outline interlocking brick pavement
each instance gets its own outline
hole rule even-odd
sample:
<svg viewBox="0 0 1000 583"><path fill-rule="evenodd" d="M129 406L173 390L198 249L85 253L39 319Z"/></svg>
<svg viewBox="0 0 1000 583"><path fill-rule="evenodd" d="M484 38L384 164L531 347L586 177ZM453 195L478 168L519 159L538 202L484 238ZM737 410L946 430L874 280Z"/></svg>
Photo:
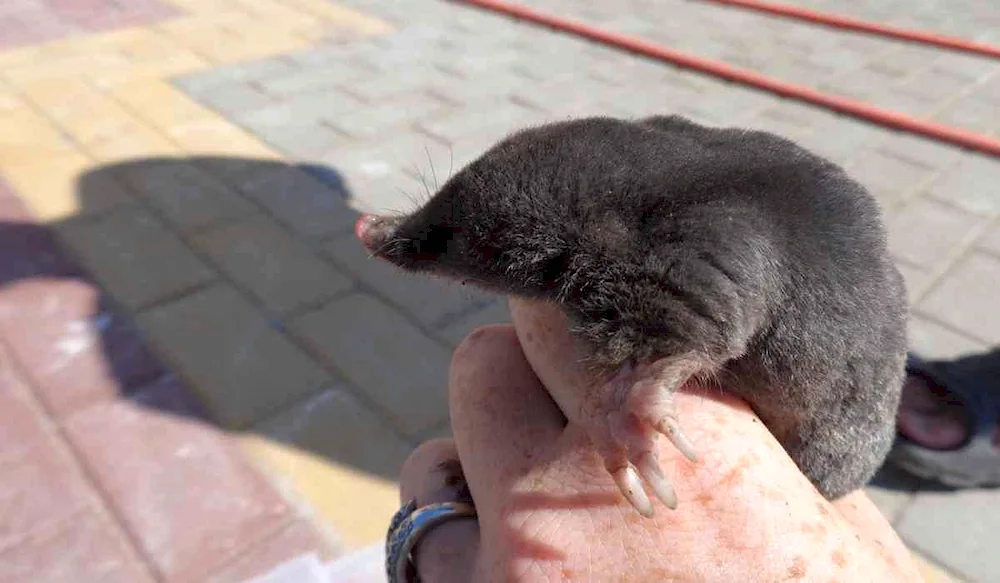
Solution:
<svg viewBox="0 0 1000 583"><path fill-rule="evenodd" d="M86 507L98 552L119 558L107 577L234 581L308 549L331 549L315 530L351 547L376 542L396 501L392 480L405 451L424 438L448 433L444 390L450 349L473 327L508 319L504 303L486 294L432 280L412 279L367 259L349 231L359 212L409 208L506 132L525 125L592 113L634 117L675 111L706 123L752 126L784 134L844 165L877 195L887 216L893 252L909 284L913 311L910 342L924 354L949 356L982 350L998 339L992 291L1000 280L998 161L449 2L404 3L387 0L243 0L233 3L172 0L173 16L154 24L0 52L0 171L35 218L48 223L103 288L20 280L81 275L74 263L53 259L51 235L2 229L24 252L0 251L6 270L0 303L66 298L49 322L0 311L0 332L32 330L33 337L3 336L24 372L18 395L33 415L67 416L65 437L82 451L84 464L109 502ZM700 2L537 0L532 6L794 81L995 134L1000 128L991 107L1000 94L1000 64L996 61L809 25ZM959 496L935 492L918 481L887 471L869 491L908 543L968 580L993 580L1000 571L982 557L999 500L989 491ZM871 3L858 0L809 0L800 4L904 26L919 26L981 40L1000 41L998 12L975 0ZM186 494L129 491L126 475L107 461L116 452L153 475L183 474L193 485L209 482L208 465L222 470L220 487L252 500L185 538L175 526L213 497L201 486ZM56 528L0 548L0 574L33 567L67 531ZM204 419L249 433L238 441L283 497L262 485ZM66 370L43 372L59 342L101 339ZM90 328L54 338L67 318L88 319ZM195 395L201 412L160 419L163 412L184 408ZM30 436L23 414L12 415L11 427ZM114 432L132 436L133 448L108 441ZM946 531L940 525L967 522L983 528ZM173 375L137 348L148 344ZM373 511L358 512L357 496L371 500ZM4 221L32 224L22 212ZM103 349L113 370L99 367Z"/></svg>

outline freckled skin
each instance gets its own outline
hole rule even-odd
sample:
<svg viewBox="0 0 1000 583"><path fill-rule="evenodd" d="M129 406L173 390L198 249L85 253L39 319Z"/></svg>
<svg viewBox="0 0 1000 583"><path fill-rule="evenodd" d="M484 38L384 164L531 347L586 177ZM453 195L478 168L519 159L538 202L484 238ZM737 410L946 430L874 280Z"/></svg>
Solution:
<svg viewBox="0 0 1000 583"><path fill-rule="evenodd" d="M593 117L523 130L502 141L453 177L426 204L407 216L362 218L357 235L374 254L405 269L442 275L509 295L555 302L565 311L595 373L606 381L581 390L579 411L565 411L566 416L587 426L610 471L618 464L634 462L633 447L641 448L652 432L617 427L621 451L602 449L616 429L600 416L654 410L669 415L672 391L692 378L745 399L821 494L832 500L863 486L880 466L892 442L903 375L907 306L903 280L889 257L880 212L874 199L839 167L782 138L763 132L702 127L676 116L629 121ZM635 402L641 385L646 399Z"/></svg>

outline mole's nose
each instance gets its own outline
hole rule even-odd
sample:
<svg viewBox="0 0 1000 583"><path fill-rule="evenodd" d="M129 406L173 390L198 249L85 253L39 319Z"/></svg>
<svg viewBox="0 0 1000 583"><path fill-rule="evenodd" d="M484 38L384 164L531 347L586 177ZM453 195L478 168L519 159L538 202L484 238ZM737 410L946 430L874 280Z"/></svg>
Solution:
<svg viewBox="0 0 1000 583"><path fill-rule="evenodd" d="M370 214L365 214L360 217L355 225L355 234L364 246L370 253L374 253L382 248L387 240L392 234L395 228L397 220Z"/></svg>

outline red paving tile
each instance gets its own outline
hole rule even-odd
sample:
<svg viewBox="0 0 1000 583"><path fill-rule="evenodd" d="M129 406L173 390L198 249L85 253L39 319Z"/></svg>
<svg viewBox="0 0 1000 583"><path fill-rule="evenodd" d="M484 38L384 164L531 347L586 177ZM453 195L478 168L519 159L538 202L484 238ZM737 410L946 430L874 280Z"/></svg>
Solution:
<svg viewBox="0 0 1000 583"><path fill-rule="evenodd" d="M329 560L334 556L329 547L318 535L309 522L297 521L276 536L261 542L208 579L207 583L242 583L250 579L264 574L280 564L302 555L314 553L323 560Z"/></svg>
<svg viewBox="0 0 1000 583"><path fill-rule="evenodd" d="M29 402L29 388L14 368L11 358L0 343L0 460L11 459L22 456L32 446L48 437L48 433L43 427L45 423L44 412Z"/></svg>
<svg viewBox="0 0 1000 583"><path fill-rule="evenodd" d="M28 388L11 365L11 358L0 351L0 550L9 547L33 532L65 520L88 506L90 499L85 481L71 463L67 453L59 450L54 435L46 428L43 413L29 402Z"/></svg>
<svg viewBox="0 0 1000 583"><path fill-rule="evenodd" d="M97 402L111 399L133 388L149 382L164 372L144 346L138 334L119 314L102 308L100 291L93 285L81 280L58 280L47 278L31 278L0 287L0 337L5 338L13 354L26 370L27 375L51 414L60 417Z"/></svg>
<svg viewBox="0 0 1000 583"><path fill-rule="evenodd" d="M83 513L58 528L50 528L34 534L15 546L7 549L0 549L0 583L153 583L153 579L128 546L118 535L111 526L94 514Z"/></svg>
<svg viewBox="0 0 1000 583"><path fill-rule="evenodd" d="M159 0L48 0L44 2L25 0L1 0L0 7L0 50L57 40L67 36L114 29L120 27L155 23L178 14L175 8Z"/></svg>
<svg viewBox="0 0 1000 583"><path fill-rule="evenodd" d="M291 519L291 510L284 502L245 461L236 446L217 431L186 416L160 411L125 401L96 406L71 416L66 422L67 434L126 527L166 581L198 581L246 549L283 528Z"/></svg>

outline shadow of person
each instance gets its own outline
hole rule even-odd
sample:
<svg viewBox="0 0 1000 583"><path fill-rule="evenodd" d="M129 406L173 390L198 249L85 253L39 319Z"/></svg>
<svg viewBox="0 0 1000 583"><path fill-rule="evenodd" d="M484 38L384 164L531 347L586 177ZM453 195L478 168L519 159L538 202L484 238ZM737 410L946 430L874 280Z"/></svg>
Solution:
<svg viewBox="0 0 1000 583"><path fill-rule="evenodd" d="M37 224L13 192L0 191L0 331L8 352L0 355L0 368L19 362L49 413L59 420L100 402L121 398L142 406L228 430L258 432L356 470L393 480L410 448L425 436L447 431L446 383L450 348L478 323L474 315L498 301L443 282L416 279L368 258L353 236L353 226L360 214L340 173L329 167L227 157L144 158L98 167L79 176L77 184L80 213L50 227ZM311 329L312 344L292 337L287 328L342 297L362 296L380 317L371 326L386 326L367 335L353 319L317 318ZM395 358L379 344L389 338L395 352L418 331L431 348ZM169 307L213 294L217 301L191 313ZM307 418L316 407L327 408L329 420ZM419 379L433 395L405 389ZM406 426L412 412L426 427ZM364 383L385 387L372 393Z"/></svg>

